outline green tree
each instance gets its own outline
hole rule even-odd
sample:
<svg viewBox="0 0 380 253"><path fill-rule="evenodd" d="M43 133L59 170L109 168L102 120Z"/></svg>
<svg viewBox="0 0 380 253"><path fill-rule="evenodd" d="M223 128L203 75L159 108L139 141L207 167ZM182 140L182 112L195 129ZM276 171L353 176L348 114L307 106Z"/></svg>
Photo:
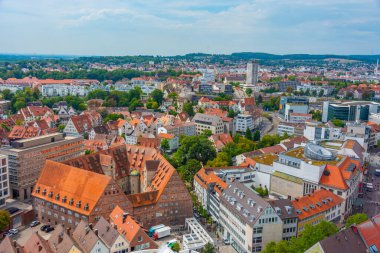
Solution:
<svg viewBox="0 0 380 253"><path fill-rule="evenodd" d="M367 220L368 220L368 216L364 213L359 213L349 216L347 220L345 226L347 227L345 228L349 228L351 225L355 224L359 224Z"/></svg>
<svg viewBox="0 0 380 253"><path fill-rule="evenodd" d="M245 138L250 139L248 140L252 140L253 139L251 130L248 128L247 127L245 134Z"/></svg>
<svg viewBox="0 0 380 253"><path fill-rule="evenodd" d="M204 247L202 251L204 253L215 253L216 251L214 245L210 243L207 243Z"/></svg>
<svg viewBox="0 0 380 253"><path fill-rule="evenodd" d="M308 113L312 114L312 119L313 119L317 121L321 121L322 119L322 112L319 110L312 110Z"/></svg>
<svg viewBox="0 0 380 253"><path fill-rule="evenodd" d="M228 112L227 117L234 118L235 117L235 113L231 108Z"/></svg>
<svg viewBox="0 0 380 253"><path fill-rule="evenodd" d="M103 120L104 123L107 123L109 121L115 121L119 119L124 119L124 115L122 114L110 113L112 114L108 114Z"/></svg>
<svg viewBox="0 0 380 253"><path fill-rule="evenodd" d="M58 126L58 130L61 132L63 132L63 131L65 127L65 125L61 124Z"/></svg>
<svg viewBox="0 0 380 253"><path fill-rule="evenodd" d="M101 99L105 100L107 98L108 94L106 91L98 89L97 89L90 91L87 96L87 99Z"/></svg>
<svg viewBox="0 0 380 253"><path fill-rule="evenodd" d="M252 95L253 91L251 88L248 88L244 91L246 91L246 93L248 96L249 97Z"/></svg>
<svg viewBox="0 0 380 253"><path fill-rule="evenodd" d="M183 112L187 113L190 117L194 116L195 114L193 106L191 102L187 102L189 103L185 103L183 106Z"/></svg>
<svg viewBox="0 0 380 253"><path fill-rule="evenodd" d="M259 130L256 130L254 133L253 137L253 141L259 141L261 136L261 134Z"/></svg>
<svg viewBox="0 0 380 253"><path fill-rule="evenodd" d="M293 92L293 88L290 86L289 85L286 89L287 94L288 93L292 93Z"/></svg>
<svg viewBox="0 0 380 253"><path fill-rule="evenodd" d="M324 96L324 90L322 88L319 92L318 96L319 94L319 98L320 97Z"/></svg>
<svg viewBox="0 0 380 253"><path fill-rule="evenodd" d="M164 152L170 149L169 141L168 140L164 138L163 140L162 138L161 144L161 148Z"/></svg>
<svg viewBox="0 0 380 253"><path fill-rule="evenodd" d="M263 253L303 253L312 246L319 241L338 232L338 228L332 223L325 221L321 221L320 223L314 226L306 225L304 230L298 238L293 238L289 241L271 242L267 245Z"/></svg>
<svg viewBox="0 0 380 253"><path fill-rule="evenodd" d="M155 89L150 95L151 98L160 105L162 104L164 96L164 94L161 90L157 89Z"/></svg>
<svg viewBox="0 0 380 253"><path fill-rule="evenodd" d="M194 159L204 164L206 164L210 160L214 159L216 156L216 151L211 141L206 138L207 137L201 136L182 136L180 142L180 146L178 150L172 156L177 160L180 165L185 165L189 159Z"/></svg>
<svg viewBox="0 0 380 253"><path fill-rule="evenodd" d="M168 98L172 99L173 102L177 100L178 98L178 94L176 92L172 92L168 94Z"/></svg>
<svg viewBox="0 0 380 253"><path fill-rule="evenodd" d="M257 104L259 104L263 103L263 98L261 94L259 94L257 98Z"/></svg>
<svg viewBox="0 0 380 253"><path fill-rule="evenodd" d="M335 125L333 126L339 127L343 127L345 126L345 122L343 120L337 119L332 119L331 122Z"/></svg>
<svg viewBox="0 0 380 253"><path fill-rule="evenodd" d="M192 184L195 174L200 170L202 166L198 160L194 159L190 159L183 165L178 167L178 172L182 179L186 182Z"/></svg>
<svg viewBox="0 0 380 253"><path fill-rule="evenodd" d="M208 129L206 129L202 132L201 136L204 136L206 138L210 137L212 135L212 131Z"/></svg>
<svg viewBox="0 0 380 253"><path fill-rule="evenodd" d="M177 242L173 244L171 248L174 252L179 252L180 251L180 247L179 242L178 244Z"/></svg>
<svg viewBox="0 0 380 253"><path fill-rule="evenodd" d="M0 231L3 231L9 226L10 222L10 215L8 211L4 210L0 210Z"/></svg>

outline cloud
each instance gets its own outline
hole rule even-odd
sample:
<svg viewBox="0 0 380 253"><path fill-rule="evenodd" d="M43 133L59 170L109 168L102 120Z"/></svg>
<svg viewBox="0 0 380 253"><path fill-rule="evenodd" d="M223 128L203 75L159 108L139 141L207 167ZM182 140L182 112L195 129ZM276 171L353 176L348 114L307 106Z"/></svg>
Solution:
<svg viewBox="0 0 380 253"><path fill-rule="evenodd" d="M367 52L369 47L380 53L380 45L376 42L380 40L379 22L379 0L315 0L311 1L297 0L190 0L152 0L148 1L134 0L67 0L63 2L58 0L0 0L0 29L3 35L0 41L0 47L3 52L23 52L83 54L180 54L191 52L227 53L241 51L262 51L280 53L314 53L335 52L354 53Z"/></svg>

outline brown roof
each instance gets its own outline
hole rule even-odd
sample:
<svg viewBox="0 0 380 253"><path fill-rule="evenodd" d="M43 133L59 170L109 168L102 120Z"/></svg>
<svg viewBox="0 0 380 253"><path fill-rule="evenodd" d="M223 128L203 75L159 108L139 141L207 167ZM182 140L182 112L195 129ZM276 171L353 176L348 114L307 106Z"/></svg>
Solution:
<svg viewBox="0 0 380 253"><path fill-rule="evenodd" d="M6 236L5 237L0 244L0 252L3 253L17 253L17 247L21 248L20 249L20 252L22 252L21 246L16 243L13 243L17 241L13 241L10 237Z"/></svg>
<svg viewBox="0 0 380 253"><path fill-rule="evenodd" d="M112 247L119 235L118 231L108 222L106 220L102 215L99 220L93 228L98 230L98 237L110 248Z"/></svg>
<svg viewBox="0 0 380 253"><path fill-rule="evenodd" d="M28 252L35 253L52 253L54 252L50 247L49 243L38 234L38 231L36 231L36 232L32 234L30 238L29 238L24 246L24 252L30 253Z"/></svg>
<svg viewBox="0 0 380 253"><path fill-rule="evenodd" d="M320 241L320 244L323 249L323 253L363 253L367 252L366 247L359 234L356 227L350 227L352 228L345 229Z"/></svg>
<svg viewBox="0 0 380 253"><path fill-rule="evenodd" d="M71 120L73 123L78 133L82 133L90 131L93 128L91 119L90 118L88 115L78 115L76 116L71 116Z"/></svg>
<svg viewBox="0 0 380 253"><path fill-rule="evenodd" d="M73 233L72 237L79 246L85 253L89 253L92 250L99 239L86 222L82 220L77 226Z"/></svg>
<svg viewBox="0 0 380 253"><path fill-rule="evenodd" d="M59 204L59 205L82 214L86 215L90 214L106 188L112 179L107 176L86 170L80 169L60 163L49 160L47 160L34 189L33 196L50 202ZM72 199L74 201L73 205L69 204ZM62 201L65 197L66 201ZM79 206L78 203L82 203Z"/></svg>
<svg viewBox="0 0 380 253"><path fill-rule="evenodd" d="M59 226L56 226L54 231L52 232L50 238L49 236L48 242L50 246L50 248L54 250L54 252L59 253L65 253L69 252L71 248L75 245L73 240L71 238L66 232L63 226L61 225L57 225Z"/></svg>
<svg viewBox="0 0 380 253"><path fill-rule="evenodd" d="M152 240L144 231L137 221L135 221L133 217L129 214L124 212L118 205L112 212L110 216L110 221L112 224L117 226L117 231L130 243L130 247L135 247L136 245L148 243L150 244L150 248L157 248L156 244ZM140 235L142 239L139 243L136 237L140 237Z"/></svg>

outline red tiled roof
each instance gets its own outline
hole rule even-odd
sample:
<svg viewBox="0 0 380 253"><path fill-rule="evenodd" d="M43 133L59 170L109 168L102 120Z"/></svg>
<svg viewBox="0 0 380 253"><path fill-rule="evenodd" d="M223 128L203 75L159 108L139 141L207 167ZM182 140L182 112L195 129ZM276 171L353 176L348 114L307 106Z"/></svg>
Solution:
<svg viewBox="0 0 380 253"><path fill-rule="evenodd" d="M370 219L360 224L357 227L361 236L365 242L366 243L367 247L374 246L379 250L380 248L380 214L379 214Z"/></svg>
<svg viewBox="0 0 380 253"><path fill-rule="evenodd" d="M292 204L295 209L301 211L301 214L296 214L301 221L312 216L323 213L333 207L343 202L343 198L340 197L329 191L324 189L320 189L309 195L301 197L297 199L292 201ZM304 210L305 206L307 209L307 211Z"/></svg>

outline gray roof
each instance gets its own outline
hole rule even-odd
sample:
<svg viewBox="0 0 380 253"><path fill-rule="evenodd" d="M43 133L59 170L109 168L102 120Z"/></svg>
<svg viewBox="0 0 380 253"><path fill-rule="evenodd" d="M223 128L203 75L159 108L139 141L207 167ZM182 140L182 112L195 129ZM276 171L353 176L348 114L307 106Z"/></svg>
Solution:
<svg viewBox="0 0 380 253"><path fill-rule="evenodd" d="M66 232L62 225L57 225L48 240L49 245L51 249L58 253L65 253L69 252L71 248L75 245L74 242Z"/></svg>
<svg viewBox="0 0 380 253"><path fill-rule="evenodd" d="M238 216L247 223L251 225L251 226L255 224L259 217L260 217L267 207L271 207L269 203L263 199L252 190L236 180L232 182L224 192L220 201L225 207Z"/></svg>
<svg viewBox="0 0 380 253"><path fill-rule="evenodd" d="M75 241L79 246L85 253L90 252L92 250L99 239L95 234L90 228L86 222L82 220L78 225L74 231L72 236Z"/></svg>
<svg viewBox="0 0 380 253"><path fill-rule="evenodd" d="M357 228L351 227L335 234L320 241L320 244L323 249L325 253L363 253L367 252L366 247L356 229L356 233L354 230Z"/></svg>
<svg viewBox="0 0 380 253"><path fill-rule="evenodd" d="M99 220L96 224L94 228L98 230L98 236L110 249L118 237L119 235L118 231L111 226L112 225L108 222L101 216Z"/></svg>
<svg viewBox="0 0 380 253"><path fill-rule="evenodd" d="M269 201L270 205L271 205L278 215L282 220L293 218L297 218L298 217L296 213L294 208L293 208L291 200L287 199L279 199L277 200Z"/></svg>
<svg viewBox="0 0 380 253"><path fill-rule="evenodd" d="M215 125L216 125L222 121L223 120L219 117L214 115L208 115L200 113L198 113L193 117L192 121L196 123L206 124Z"/></svg>

